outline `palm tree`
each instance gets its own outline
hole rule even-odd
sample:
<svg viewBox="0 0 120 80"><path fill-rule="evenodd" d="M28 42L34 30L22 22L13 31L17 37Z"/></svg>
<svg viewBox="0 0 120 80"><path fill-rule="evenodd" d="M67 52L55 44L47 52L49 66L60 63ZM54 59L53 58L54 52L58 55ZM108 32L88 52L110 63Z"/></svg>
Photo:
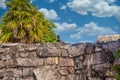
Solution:
<svg viewBox="0 0 120 80"><path fill-rule="evenodd" d="M50 21L46 19L43 13L37 10L36 9L36 8L29 3L28 0L11 0L5 4L9 7L9 9L3 17L2 20L2 24L0 24L0 27L2 31L0 37L0 41L3 42L18 42L27 43L44 42L50 42L52 43L57 41L57 37L55 33L53 32L53 28L57 27ZM48 38L48 37L52 40L47 40ZM53 35L54 37L54 38L52 37Z"/></svg>

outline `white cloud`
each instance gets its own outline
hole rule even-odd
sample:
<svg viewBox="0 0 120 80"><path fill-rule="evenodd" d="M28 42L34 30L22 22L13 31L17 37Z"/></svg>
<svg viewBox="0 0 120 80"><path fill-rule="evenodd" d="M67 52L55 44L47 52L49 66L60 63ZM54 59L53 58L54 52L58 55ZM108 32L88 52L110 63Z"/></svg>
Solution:
<svg viewBox="0 0 120 80"><path fill-rule="evenodd" d="M45 15L47 19L54 20L59 20L60 19L57 14L55 10L51 9L52 10L49 10L45 8L41 8L39 11L43 12Z"/></svg>
<svg viewBox="0 0 120 80"><path fill-rule="evenodd" d="M89 22L91 23L86 24L82 27L76 30L78 32L69 36L71 37L69 38L79 39L83 37L84 36L89 36L102 35L106 35L118 33L116 32L110 28L108 27L102 27L97 25L97 23L93 22Z"/></svg>
<svg viewBox="0 0 120 80"><path fill-rule="evenodd" d="M0 3L0 8L5 9L6 7L6 3L5 5L6 0L1 0Z"/></svg>
<svg viewBox="0 0 120 80"><path fill-rule="evenodd" d="M63 10L64 10L68 7L64 5L59 8Z"/></svg>
<svg viewBox="0 0 120 80"><path fill-rule="evenodd" d="M113 3L117 0L105 0L108 1L109 3Z"/></svg>
<svg viewBox="0 0 120 80"><path fill-rule="evenodd" d="M64 22L62 23L55 23L57 27L55 30L57 32L69 31L74 29L78 26L74 23L71 23L71 24Z"/></svg>
<svg viewBox="0 0 120 80"><path fill-rule="evenodd" d="M116 0L74 0L72 1L67 3L67 6L70 8L74 11L82 15L87 15L89 11L93 16L100 17L105 17L118 16L120 11L120 6L117 6L113 4ZM112 6L111 4L112 2Z"/></svg>

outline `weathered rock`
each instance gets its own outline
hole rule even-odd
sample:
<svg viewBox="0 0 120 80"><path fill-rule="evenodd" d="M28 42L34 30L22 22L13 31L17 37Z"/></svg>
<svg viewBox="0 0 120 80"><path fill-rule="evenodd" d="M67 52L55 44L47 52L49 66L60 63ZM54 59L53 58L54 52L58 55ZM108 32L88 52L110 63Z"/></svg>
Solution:
<svg viewBox="0 0 120 80"><path fill-rule="evenodd" d="M120 39L120 34L115 34L113 35L104 35L98 36L98 41L101 42L105 42L114 41L118 41L116 40Z"/></svg>
<svg viewBox="0 0 120 80"><path fill-rule="evenodd" d="M106 78L106 80L115 80L117 79L111 78Z"/></svg>
<svg viewBox="0 0 120 80"><path fill-rule="evenodd" d="M66 77L65 76L61 76L61 79L59 80L66 80Z"/></svg>
<svg viewBox="0 0 120 80"><path fill-rule="evenodd" d="M68 70L64 67L62 67L59 71L60 75L65 76L69 74Z"/></svg>
<svg viewBox="0 0 120 80"><path fill-rule="evenodd" d="M87 80L87 77L84 75L80 75L76 77L75 76L75 80Z"/></svg>
<svg viewBox="0 0 120 80"><path fill-rule="evenodd" d="M33 74L33 68L27 68L23 69L23 77L31 77Z"/></svg>
<svg viewBox="0 0 120 80"><path fill-rule="evenodd" d="M17 80L13 77L5 77L1 80Z"/></svg>
<svg viewBox="0 0 120 80"><path fill-rule="evenodd" d="M43 64L43 59L35 58L31 59L30 59L33 65L33 66L37 66L38 67L43 65L44 63Z"/></svg>
<svg viewBox="0 0 120 80"><path fill-rule="evenodd" d="M89 54L94 53L95 49L95 46L93 45L87 45L85 51L85 53Z"/></svg>
<svg viewBox="0 0 120 80"><path fill-rule="evenodd" d="M120 64L120 60L116 60L114 56L115 56L116 52L117 49L120 48L120 42L117 42L117 43L113 41L114 42L100 43L90 43L70 44L63 43L53 44L48 43L46 44L39 44L41 43L35 44L21 44L10 46L3 46L1 43L0 46L0 71L0 80L109 80L113 79L114 80L111 75L115 74L116 73L112 70L111 69L110 65Z"/></svg>
<svg viewBox="0 0 120 80"><path fill-rule="evenodd" d="M18 48L16 47L10 47L12 48L7 48L9 49L5 51L7 52L5 52L7 56L10 56L7 58L6 56L6 60L9 59L9 58L14 59L19 57L18 50Z"/></svg>
<svg viewBox="0 0 120 80"><path fill-rule="evenodd" d="M17 58L18 67L19 66L23 66L27 67L34 66L39 66L43 65L43 59L35 58L31 59L25 58Z"/></svg>
<svg viewBox="0 0 120 80"><path fill-rule="evenodd" d="M83 62L84 67L85 66L89 66L88 65L90 66L92 64L93 58L90 58L94 56L92 55L88 55L83 57L85 57L85 58ZM82 67L83 67L83 66L82 65Z"/></svg>
<svg viewBox="0 0 120 80"><path fill-rule="evenodd" d="M63 67L68 66L74 66L74 62L73 59L69 58L60 58L59 63L60 66L65 66Z"/></svg>
<svg viewBox="0 0 120 80"><path fill-rule="evenodd" d="M37 56L36 51L31 51L33 52L29 52L28 58L36 58Z"/></svg>
<svg viewBox="0 0 120 80"><path fill-rule="evenodd" d="M91 54L91 59L93 59L91 63L92 64L98 64L103 63L102 59L100 58L102 57L101 54L102 53L96 53L92 55Z"/></svg>
<svg viewBox="0 0 120 80"><path fill-rule="evenodd" d="M61 49L58 49L54 48L56 49L52 48L40 47L38 48L37 49L37 55L40 57L56 57L61 56Z"/></svg>
<svg viewBox="0 0 120 80"><path fill-rule="evenodd" d="M9 77L13 77L17 78L20 77L18 78L22 77L22 70L21 69L17 69L9 68L11 69L7 69L6 72L6 76Z"/></svg>
<svg viewBox="0 0 120 80"><path fill-rule="evenodd" d="M90 77L87 79L92 80L103 80L103 79L96 77Z"/></svg>
<svg viewBox="0 0 120 80"><path fill-rule="evenodd" d="M74 57L79 56L84 54L85 46L86 48L85 44L81 44L78 46L69 46L68 50L69 54L70 57Z"/></svg>
<svg viewBox="0 0 120 80"><path fill-rule="evenodd" d="M44 65L56 65L54 64L58 65L58 57L51 57L53 58L49 57L51 58L46 58L44 61Z"/></svg>
<svg viewBox="0 0 120 80"><path fill-rule="evenodd" d="M0 68L5 68L5 61L0 60Z"/></svg>
<svg viewBox="0 0 120 80"><path fill-rule="evenodd" d="M6 54L4 53L0 53L0 60L4 60L5 62L6 58Z"/></svg>
<svg viewBox="0 0 120 80"><path fill-rule="evenodd" d="M16 60L18 64L18 66L22 66L26 67L33 66L33 64L31 60L32 59L24 58L17 58Z"/></svg>
<svg viewBox="0 0 120 80"><path fill-rule="evenodd" d="M17 61L14 59L9 59L11 60L6 60L6 68L18 67L17 66Z"/></svg>
<svg viewBox="0 0 120 80"><path fill-rule="evenodd" d="M99 52L103 50L101 47L95 47L94 53L95 52Z"/></svg>
<svg viewBox="0 0 120 80"><path fill-rule="evenodd" d="M3 78L4 76L3 72L0 72L0 78Z"/></svg>
<svg viewBox="0 0 120 80"><path fill-rule="evenodd" d="M75 75L68 75L66 79L67 80L75 80Z"/></svg>
<svg viewBox="0 0 120 80"><path fill-rule="evenodd" d="M68 57L69 55L68 56L68 51L65 49L63 49L62 52L62 57Z"/></svg>
<svg viewBox="0 0 120 80"><path fill-rule="evenodd" d="M74 61L75 63L75 69L82 69L83 67L83 56L78 56L80 57L76 57Z"/></svg>
<svg viewBox="0 0 120 80"><path fill-rule="evenodd" d="M28 57L29 53L30 52L24 52L26 51L22 52L19 52L19 54L21 58L25 58Z"/></svg>
<svg viewBox="0 0 120 80"><path fill-rule="evenodd" d="M60 67L59 73L61 74L59 75L66 76L64 75L74 74L75 71L73 67Z"/></svg>
<svg viewBox="0 0 120 80"><path fill-rule="evenodd" d="M4 77L5 75L5 67L4 69L0 70L0 79Z"/></svg>
<svg viewBox="0 0 120 80"><path fill-rule="evenodd" d="M74 57L82 55L86 52L84 51L86 46L84 45L86 44L80 44L76 46L72 46L68 48L69 55L70 57Z"/></svg>
<svg viewBox="0 0 120 80"><path fill-rule="evenodd" d="M76 46L72 46L68 49L69 55L70 57L79 56L80 54L79 50Z"/></svg>
<svg viewBox="0 0 120 80"><path fill-rule="evenodd" d="M19 43L11 43L13 44L9 43L6 43L2 44L3 49L4 48L11 47L15 47L19 45Z"/></svg>
<svg viewBox="0 0 120 80"><path fill-rule="evenodd" d="M5 49L1 48L0 49L0 54L5 52Z"/></svg>
<svg viewBox="0 0 120 80"><path fill-rule="evenodd" d="M103 48L106 49L110 50L111 51L118 49L120 46L120 42L118 41L112 41L114 42L110 42L103 44Z"/></svg>
<svg viewBox="0 0 120 80"><path fill-rule="evenodd" d="M32 77L27 77L25 78L17 78L14 80L37 80Z"/></svg>
<svg viewBox="0 0 120 80"><path fill-rule="evenodd" d="M108 76L107 73L109 70L110 72L110 68L106 65L104 64L102 65L94 65L93 72L92 71L92 76L99 77L104 77Z"/></svg>
<svg viewBox="0 0 120 80"><path fill-rule="evenodd" d="M60 78L56 70L53 68L49 66L43 66L45 67L41 67L34 70L34 73L37 80L60 80Z"/></svg>

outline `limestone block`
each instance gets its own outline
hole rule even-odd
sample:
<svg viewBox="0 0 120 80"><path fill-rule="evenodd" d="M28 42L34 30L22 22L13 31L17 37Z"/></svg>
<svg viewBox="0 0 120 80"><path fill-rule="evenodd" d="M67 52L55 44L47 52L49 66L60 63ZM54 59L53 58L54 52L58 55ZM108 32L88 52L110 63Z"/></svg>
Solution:
<svg viewBox="0 0 120 80"><path fill-rule="evenodd" d="M5 61L0 60L0 68L5 68Z"/></svg>
<svg viewBox="0 0 120 80"><path fill-rule="evenodd" d="M99 47L95 47L95 51L94 49L95 52L99 52L103 50L103 49Z"/></svg>
<svg viewBox="0 0 120 80"><path fill-rule="evenodd" d="M1 80L17 80L13 77L5 77Z"/></svg>
<svg viewBox="0 0 120 80"><path fill-rule="evenodd" d="M106 80L117 80L113 78L108 78L110 77L106 78Z"/></svg>
<svg viewBox="0 0 120 80"><path fill-rule="evenodd" d="M6 58L6 54L4 53L0 53L0 60L4 60L5 62Z"/></svg>
<svg viewBox="0 0 120 80"><path fill-rule="evenodd" d="M20 57L22 58L26 58L29 54L29 52L24 52L26 51L22 52L19 52Z"/></svg>
<svg viewBox="0 0 120 80"><path fill-rule="evenodd" d="M62 49L62 57L68 57L69 55L68 56L68 51L66 49Z"/></svg>
<svg viewBox="0 0 120 80"><path fill-rule="evenodd" d="M76 57L74 60L75 66L74 65L75 69L82 69L83 67L83 59L84 61L83 56L78 56L80 57Z"/></svg>
<svg viewBox="0 0 120 80"><path fill-rule="evenodd" d="M44 59L44 65L54 65L58 64L58 57L51 57Z"/></svg>
<svg viewBox="0 0 120 80"><path fill-rule="evenodd" d="M87 79L92 80L104 80L98 77L90 77ZM105 78L105 80L106 80L106 79Z"/></svg>
<svg viewBox="0 0 120 80"><path fill-rule="evenodd" d="M27 67L34 66L39 66L43 65L43 59L35 58L31 59L25 58L17 58L18 67L19 66L23 66Z"/></svg>
<svg viewBox="0 0 120 80"><path fill-rule="evenodd" d="M104 77L108 76L108 73L106 72L110 71L110 68L106 67L105 63L104 65L96 65L92 66L94 67L92 70L92 76L99 77Z"/></svg>
<svg viewBox="0 0 120 80"><path fill-rule="evenodd" d="M33 64L33 66L42 66L44 64L43 59L37 58L34 58L30 59Z"/></svg>
<svg viewBox="0 0 120 80"><path fill-rule="evenodd" d="M40 57L56 57L61 56L61 49L51 48L44 47L40 47L38 48L37 49L37 55Z"/></svg>
<svg viewBox="0 0 120 80"><path fill-rule="evenodd" d="M17 78L14 80L37 80L32 77L27 77L25 78Z"/></svg>
<svg viewBox="0 0 120 80"><path fill-rule="evenodd" d="M4 77L5 75L5 68L4 68L0 70L0 79Z"/></svg>
<svg viewBox="0 0 120 80"><path fill-rule="evenodd" d="M0 49L0 54L5 52L5 49L1 48Z"/></svg>
<svg viewBox="0 0 120 80"><path fill-rule="evenodd" d="M18 66L25 66L26 67L33 66L33 64L31 60L27 58L17 58L16 60L18 64Z"/></svg>
<svg viewBox="0 0 120 80"><path fill-rule="evenodd" d="M18 69L10 68L6 70L6 76L9 77L14 77L18 78L22 77L22 69Z"/></svg>
<svg viewBox="0 0 120 80"><path fill-rule="evenodd" d="M69 74L69 72L65 69L60 69L59 72L61 76L65 76Z"/></svg>
<svg viewBox="0 0 120 80"><path fill-rule="evenodd" d="M61 79L59 80L66 80L66 77L65 76L61 76Z"/></svg>
<svg viewBox="0 0 120 80"><path fill-rule="evenodd" d="M29 52L28 58L36 58L37 56L36 51L31 51L33 52Z"/></svg>
<svg viewBox="0 0 120 80"><path fill-rule="evenodd" d="M79 56L84 54L84 52L86 45L84 44L80 44L76 46L69 46L68 49L69 55L70 57L74 57Z"/></svg>
<svg viewBox="0 0 120 80"><path fill-rule="evenodd" d="M17 67L17 61L14 59L9 59L11 60L6 60L6 68Z"/></svg>
<svg viewBox="0 0 120 80"><path fill-rule="evenodd" d="M34 73L37 80L60 80L60 77L55 68L53 68L50 66L43 66L45 67L40 67L36 69L34 69Z"/></svg>
<svg viewBox="0 0 120 80"><path fill-rule="evenodd" d="M8 50L6 50L5 54L11 58L12 59L18 58L19 56L18 52L18 48L16 47L10 47L12 48L8 48ZM10 59L8 58L6 57L6 59Z"/></svg>
<svg viewBox="0 0 120 80"><path fill-rule="evenodd" d="M3 43L2 46L4 48L11 47L15 47L19 45L19 43L11 43L13 44L9 43Z"/></svg>
<svg viewBox="0 0 120 80"><path fill-rule="evenodd" d="M74 66L74 62L72 58L60 58L59 61L60 66Z"/></svg>
<svg viewBox="0 0 120 80"><path fill-rule="evenodd" d="M31 77L33 74L33 68L27 68L23 69L23 77Z"/></svg>
<svg viewBox="0 0 120 80"><path fill-rule="evenodd" d="M66 78L66 80L75 80L75 75L68 75Z"/></svg>
<svg viewBox="0 0 120 80"><path fill-rule="evenodd" d="M65 76L70 74L74 74L74 72L75 72L73 67L61 67L59 71L60 75Z"/></svg>
<svg viewBox="0 0 120 80"><path fill-rule="evenodd" d="M94 53L95 47L94 45L87 45L85 51L85 53L89 54Z"/></svg>
<svg viewBox="0 0 120 80"><path fill-rule="evenodd" d="M79 49L75 46L70 46L72 47L68 48L69 56L72 57L79 56L80 54L80 53Z"/></svg>
<svg viewBox="0 0 120 80"><path fill-rule="evenodd" d="M101 60L101 55L103 54L100 53L96 53L91 55L92 57L90 57L94 60L92 60L92 64L98 64L103 63L102 58ZM93 55L94 56L92 56L92 55Z"/></svg>

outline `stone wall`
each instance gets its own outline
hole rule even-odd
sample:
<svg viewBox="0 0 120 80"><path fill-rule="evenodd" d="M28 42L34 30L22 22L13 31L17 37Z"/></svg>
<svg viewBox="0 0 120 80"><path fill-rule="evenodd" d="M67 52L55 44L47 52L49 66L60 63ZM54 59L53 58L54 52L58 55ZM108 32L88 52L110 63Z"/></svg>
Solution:
<svg viewBox="0 0 120 80"><path fill-rule="evenodd" d="M116 41L120 39L120 34L116 34L112 35L104 35L98 36L98 41L101 42L107 42L112 41Z"/></svg>
<svg viewBox="0 0 120 80"><path fill-rule="evenodd" d="M12 43L0 44L0 80L114 80L112 76L113 72L109 66L118 63L120 63L120 60L115 60L115 53L116 49L120 48L120 42L118 41L113 41L115 42L101 43L92 43L94 44L89 43L85 43L75 44L73 45L64 43L48 44L30 44Z"/></svg>

